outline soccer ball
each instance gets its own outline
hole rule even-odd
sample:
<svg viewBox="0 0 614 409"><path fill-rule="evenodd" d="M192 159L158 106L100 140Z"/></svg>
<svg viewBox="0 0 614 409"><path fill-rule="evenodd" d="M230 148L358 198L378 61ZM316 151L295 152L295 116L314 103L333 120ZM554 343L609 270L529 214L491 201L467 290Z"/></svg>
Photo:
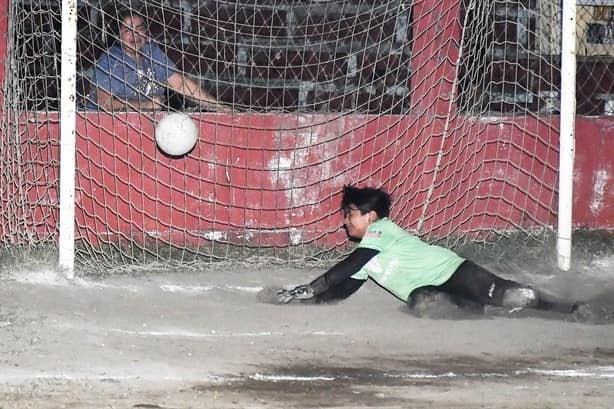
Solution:
<svg viewBox="0 0 614 409"><path fill-rule="evenodd" d="M187 114L181 113L169 113L158 122L155 131L156 144L162 151L171 156L181 156L186 154L192 150L196 143L199 131L197 126Z"/></svg>

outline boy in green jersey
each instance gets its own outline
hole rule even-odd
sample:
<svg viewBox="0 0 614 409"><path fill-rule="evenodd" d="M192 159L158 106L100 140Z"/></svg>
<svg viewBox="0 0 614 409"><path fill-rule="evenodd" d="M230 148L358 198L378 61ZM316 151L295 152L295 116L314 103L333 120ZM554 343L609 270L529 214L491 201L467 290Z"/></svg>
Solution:
<svg viewBox="0 0 614 409"><path fill-rule="evenodd" d="M373 279L377 284L408 305L411 311L418 316L430 316L428 308L436 306L441 314L450 314L449 318L455 318L456 312L480 314L485 304L516 309L531 308L573 314L578 308L578 304L551 299L532 287L499 277L482 267L443 247L428 244L404 230L388 218L390 210L391 199L387 193L380 189L344 186L341 207L344 213L344 225L350 238L359 241L358 247L346 258L308 284L278 290L275 295L277 303L302 302L326 303L345 299L359 289L368 278Z"/></svg>

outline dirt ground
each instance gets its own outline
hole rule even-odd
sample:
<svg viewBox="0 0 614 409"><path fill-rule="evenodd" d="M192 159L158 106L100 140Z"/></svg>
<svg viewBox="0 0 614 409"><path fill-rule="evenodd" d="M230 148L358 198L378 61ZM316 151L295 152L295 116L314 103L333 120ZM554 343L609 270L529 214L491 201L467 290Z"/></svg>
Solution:
<svg viewBox="0 0 614 409"><path fill-rule="evenodd" d="M305 282L317 276L321 270L273 268L252 269L244 265L236 268L205 271L120 275L100 279L81 276L72 281L46 268L0 274L0 408L355 408L614 408L614 324L590 325L559 316L516 314L494 309L484 319L455 321L419 319L408 315L405 306L371 282L342 304L321 306L307 305L276 306L257 302L256 294L266 285ZM544 273L521 276L565 295L584 296L614 282L613 256L605 256L579 273Z"/></svg>

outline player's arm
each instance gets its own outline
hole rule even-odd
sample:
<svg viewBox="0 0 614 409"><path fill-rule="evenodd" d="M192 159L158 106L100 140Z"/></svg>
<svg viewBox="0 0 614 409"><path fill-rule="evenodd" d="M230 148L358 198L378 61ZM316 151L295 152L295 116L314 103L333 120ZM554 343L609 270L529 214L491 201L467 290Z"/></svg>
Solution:
<svg viewBox="0 0 614 409"><path fill-rule="evenodd" d="M223 111L228 111L229 109L200 87L197 82L179 72L176 72L167 78L167 83L171 89L199 103L204 107L209 107L216 110Z"/></svg>
<svg viewBox="0 0 614 409"><path fill-rule="evenodd" d="M359 247L353 251L350 255L332 267L326 272L308 284L313 289L316 294L320 294L328 289L345 281L361 270L373 257L379 253L377 250Z"/></svg>
<svg viewBox="0 0 614 409"><path fill-rule="evenodd" d="M336 264L323 274L308 284L298 286L293 288L280 290L277 294L279 303L287 303L296 300L300 300L311 299L327 292L341 286L347 287L349 294L342 290L344 296L339 298L345 298L358 289L362 283L361 280L354 280L356 285L352 282L348 282L352 276L361 270L363 266L369 262L373 257L379 253L377 250L359 247L343 260Z"/></svg>
<svg viewBox="0 0 614 409"><path fill-rule="evenodd" d="M161 97L154 97L147 101L123 100L106 91L101 88L97 88L96 94L97 98L97 105L102 109L111 111L128 109L136 111L143 110L151 110L161 108Z"/></svg>

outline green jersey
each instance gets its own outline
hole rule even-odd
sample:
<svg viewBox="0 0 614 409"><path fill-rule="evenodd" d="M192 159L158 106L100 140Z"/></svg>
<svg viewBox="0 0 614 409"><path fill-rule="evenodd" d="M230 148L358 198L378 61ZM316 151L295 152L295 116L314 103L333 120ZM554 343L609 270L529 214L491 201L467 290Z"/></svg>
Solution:
<svg viewBox="0 0 614 409"><path fill-rule="evenodd" d="M382 218L372 223L368 228L358 247L373 249L379 251L361 270L352 276L352 278L365 280L370 277L379 284L401 300L406 301L413 290L420 287L432 285L436 286L445 283L452 275L464 260L458 255L452 251L442 247L426 243L409 233L387 218Z"/></svg>

